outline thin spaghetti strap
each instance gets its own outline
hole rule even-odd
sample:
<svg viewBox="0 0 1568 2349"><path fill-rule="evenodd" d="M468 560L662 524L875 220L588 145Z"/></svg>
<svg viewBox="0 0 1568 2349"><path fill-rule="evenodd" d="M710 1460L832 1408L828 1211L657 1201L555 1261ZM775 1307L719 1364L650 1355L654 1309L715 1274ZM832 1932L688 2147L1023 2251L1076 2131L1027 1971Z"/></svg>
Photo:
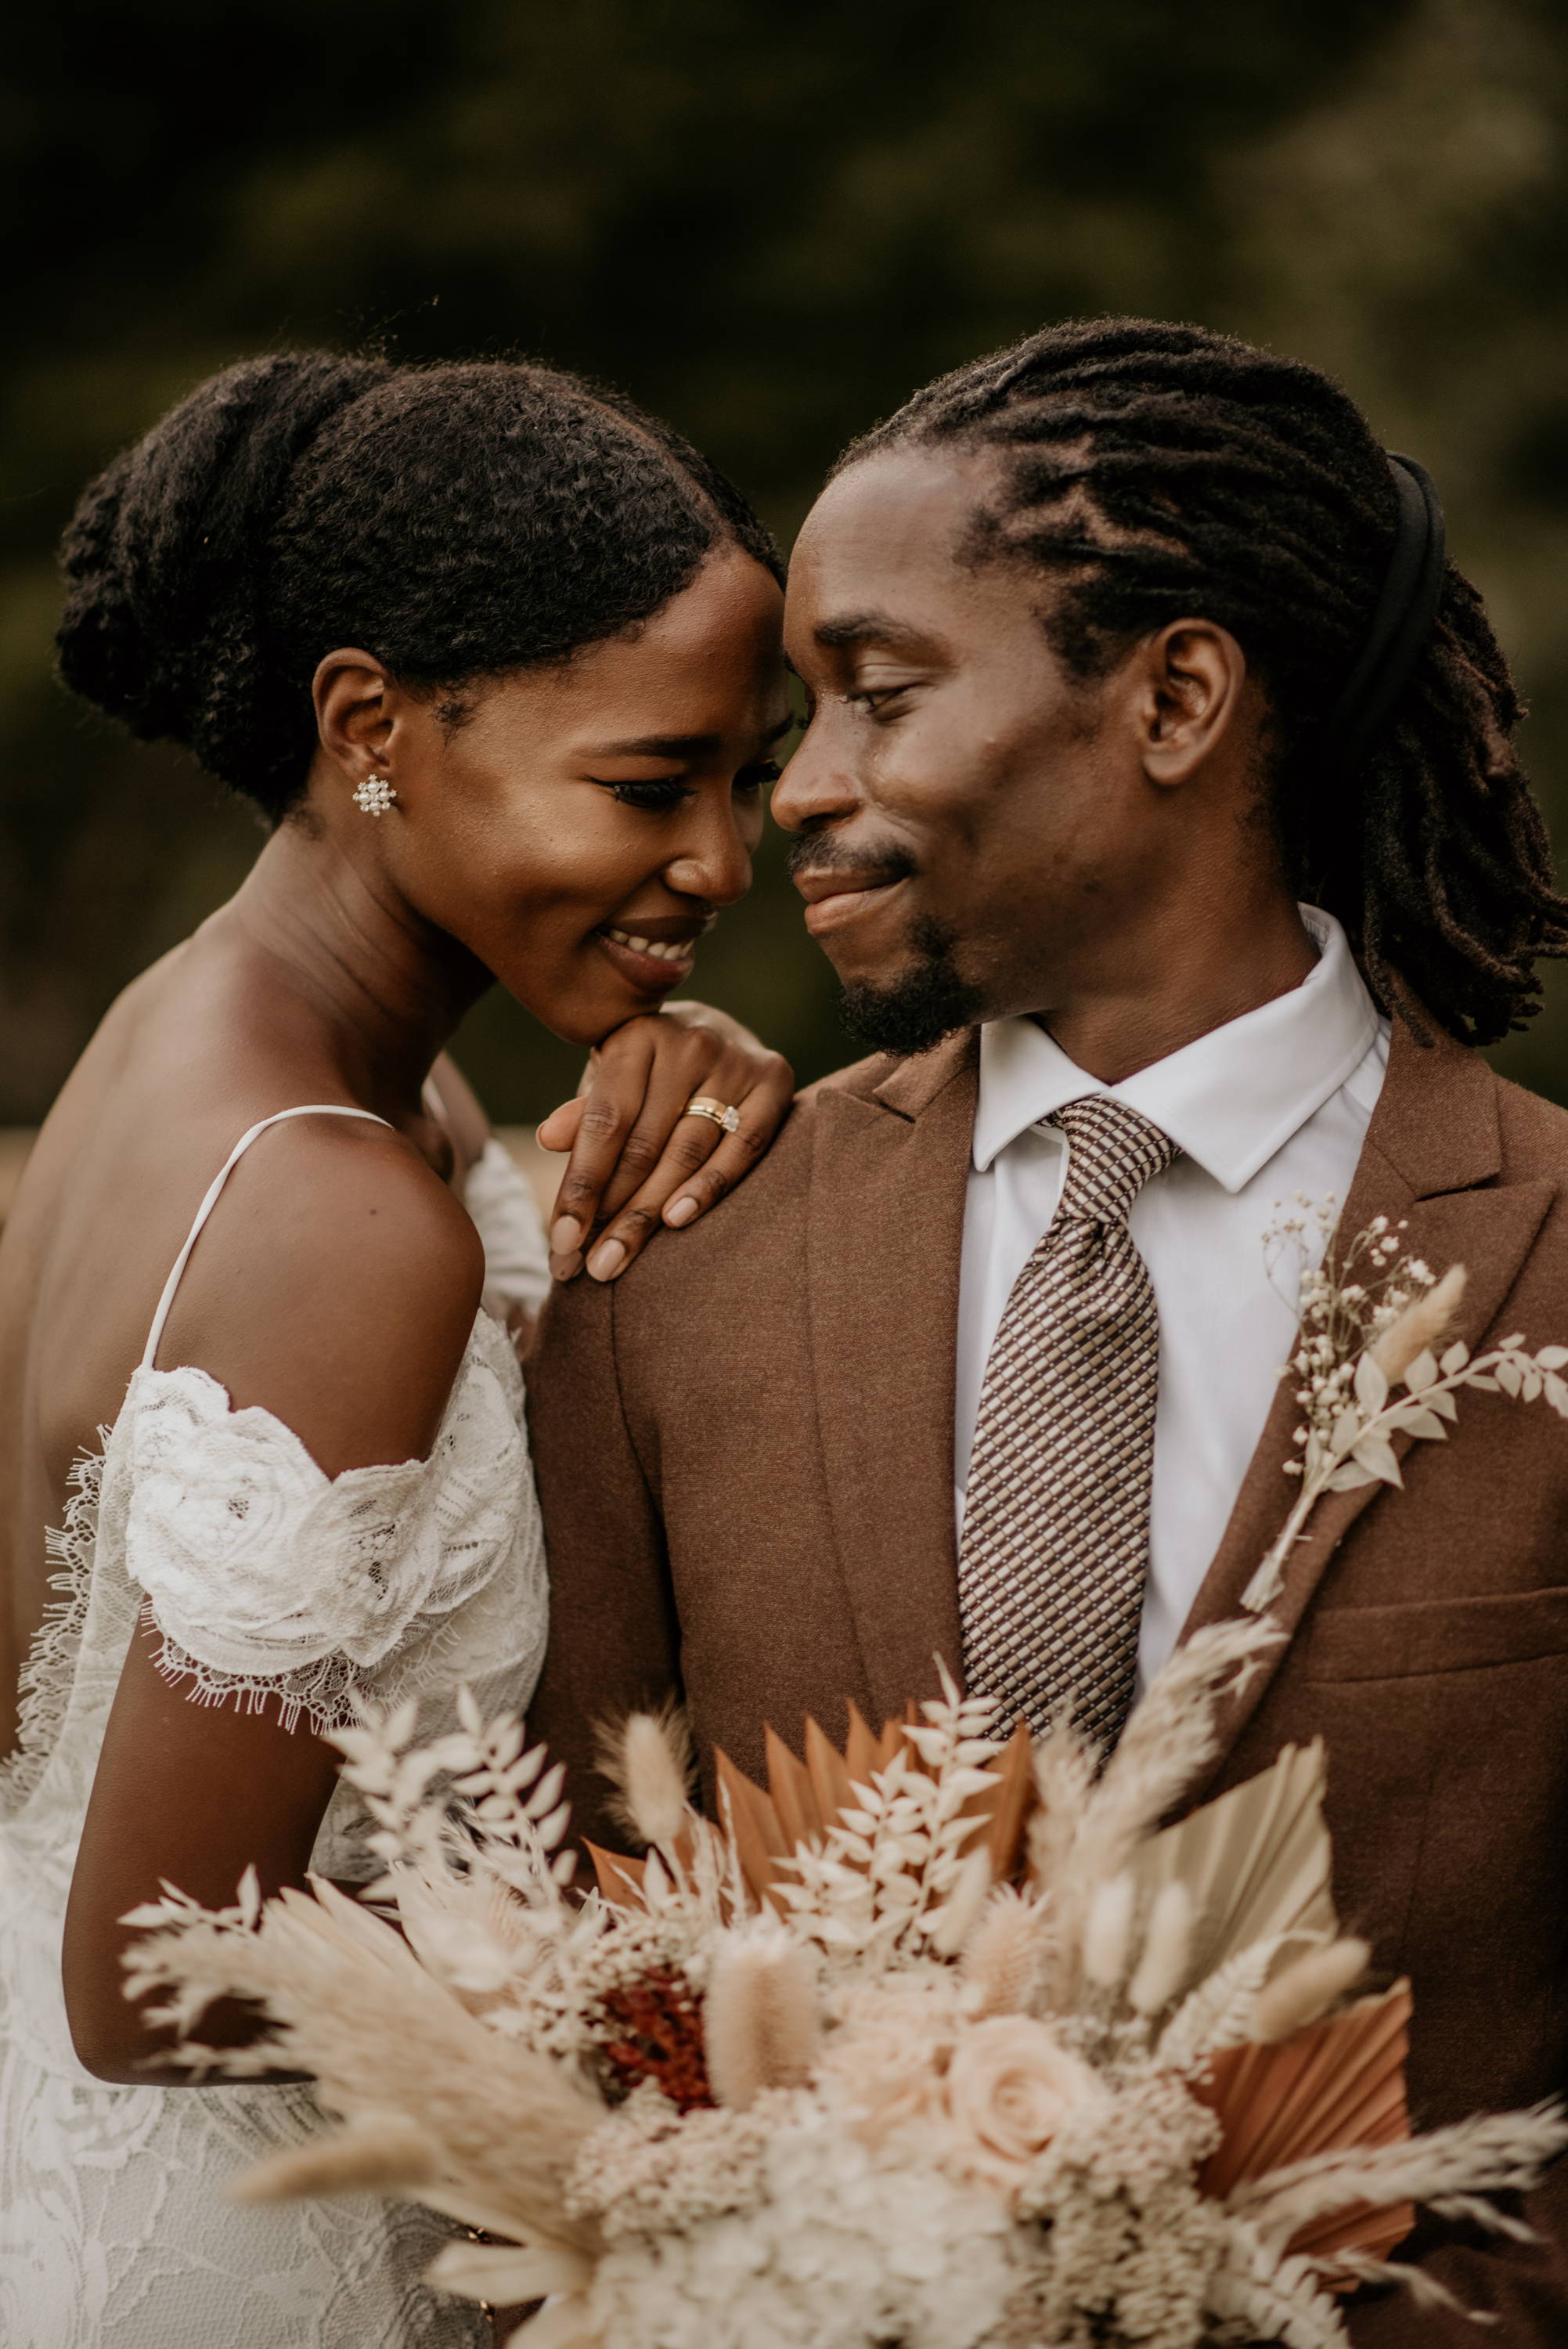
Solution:
<svg viewBox="0 0 1568 2349"><path fill-rule="evenodd" d="M153 1368L164 1328L181 1280L194 1247L235 1165L258 1136L269 1128L286 1120L307 1115L329 1115L360 1119L389 1127L389 1121L364 1110L341 1103L304 1104L281 1111L258 1121L242 1135L204 1195L186 1240L171 1269L159 1303L140 1366Z"/></svg>

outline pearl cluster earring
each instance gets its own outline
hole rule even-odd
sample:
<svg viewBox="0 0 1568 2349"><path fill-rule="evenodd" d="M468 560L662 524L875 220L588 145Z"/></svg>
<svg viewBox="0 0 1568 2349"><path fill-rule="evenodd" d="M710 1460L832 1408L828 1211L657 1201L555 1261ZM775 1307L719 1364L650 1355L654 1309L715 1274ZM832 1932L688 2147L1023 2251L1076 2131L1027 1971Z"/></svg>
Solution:
<svg viewBox="0 0 1568 2349"><path fill-rule="evenodd" d="M356 790L353 795L356 805L367 815L379 818L397 799L396 790L387 780L371 773Z"/></svg>

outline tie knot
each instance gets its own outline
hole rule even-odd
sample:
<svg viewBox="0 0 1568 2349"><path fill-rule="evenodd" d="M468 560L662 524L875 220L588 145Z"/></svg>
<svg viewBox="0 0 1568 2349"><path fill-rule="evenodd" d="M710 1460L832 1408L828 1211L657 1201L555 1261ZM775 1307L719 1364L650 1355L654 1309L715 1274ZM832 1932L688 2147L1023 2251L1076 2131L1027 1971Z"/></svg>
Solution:
<svg viewBox="0 0 1568 2349"><path fill-rule="evenodd" d="M1104 1225L1124 1222L1143 1185L1180 1156L1179 1147L1160 1128L1136 1110L1108 1095L1088 1095L1066 1103L1047 1121L1063 1131L1068 1144L1068 1159L1058 1213L1062 1216Z"/></svg>

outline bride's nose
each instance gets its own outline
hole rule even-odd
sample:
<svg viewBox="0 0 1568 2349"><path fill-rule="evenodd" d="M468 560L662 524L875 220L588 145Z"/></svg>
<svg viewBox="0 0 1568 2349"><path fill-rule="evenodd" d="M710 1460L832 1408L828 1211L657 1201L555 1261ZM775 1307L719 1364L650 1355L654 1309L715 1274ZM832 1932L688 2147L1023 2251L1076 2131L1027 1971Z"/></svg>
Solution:
<svg viewBox="0 0 1568 2349"><path fill-rule="evenodd" d="M692 829L683 840L677 854L662 868L667 885L677 894L702 899L716 906L732 904L745 895L751 882L751 855L731 807L694 815Z"/></svg>

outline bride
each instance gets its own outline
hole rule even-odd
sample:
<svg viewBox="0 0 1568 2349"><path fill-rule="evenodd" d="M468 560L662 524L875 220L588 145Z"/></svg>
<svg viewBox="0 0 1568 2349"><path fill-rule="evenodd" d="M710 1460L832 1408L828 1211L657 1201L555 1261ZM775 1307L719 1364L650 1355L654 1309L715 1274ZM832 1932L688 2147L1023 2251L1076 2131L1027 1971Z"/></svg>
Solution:
<svg viewBox="0 0 1568 2349"><path fill-rule="evenodd" d="M599 1050L590 1091L546 1134L573 1153L551 1237L556 1272L611 1278L658 1225L690 1222L766 1147L787 1109L789 1071L717 1014L659 1015L712 919L747 888L770 746L786 729L778 556L749 509L693 449L620 399L539 367L486 363L419 369L308 354L249 362L204 385L88 490L67 539L61 667L67 684L146 737L172 737L255 803L273 830L240 893L114 1004L44 1126L0 1248L1 1665L20 1713L0 1783L0 2335L11 2349L339 2349L476 2342L484 2320L418 2285L438 2221L353 2200L315 2211L235 2207L224 2179L315 2122L304 2085L191 2086L120 1990L125 1914L165 1880L222 1903L253 1861L263 1889L352 1868L327 1731L365 1694L440 1702L467 1682L490 1711L527 1701L545 1640L545 1576L513 1349L489 1307L536 1302L545 1276L531 1206L441 1047L492 979L560 1036ZM221 2019L232 2044L254 2025L239 2011Z"/></svg>

